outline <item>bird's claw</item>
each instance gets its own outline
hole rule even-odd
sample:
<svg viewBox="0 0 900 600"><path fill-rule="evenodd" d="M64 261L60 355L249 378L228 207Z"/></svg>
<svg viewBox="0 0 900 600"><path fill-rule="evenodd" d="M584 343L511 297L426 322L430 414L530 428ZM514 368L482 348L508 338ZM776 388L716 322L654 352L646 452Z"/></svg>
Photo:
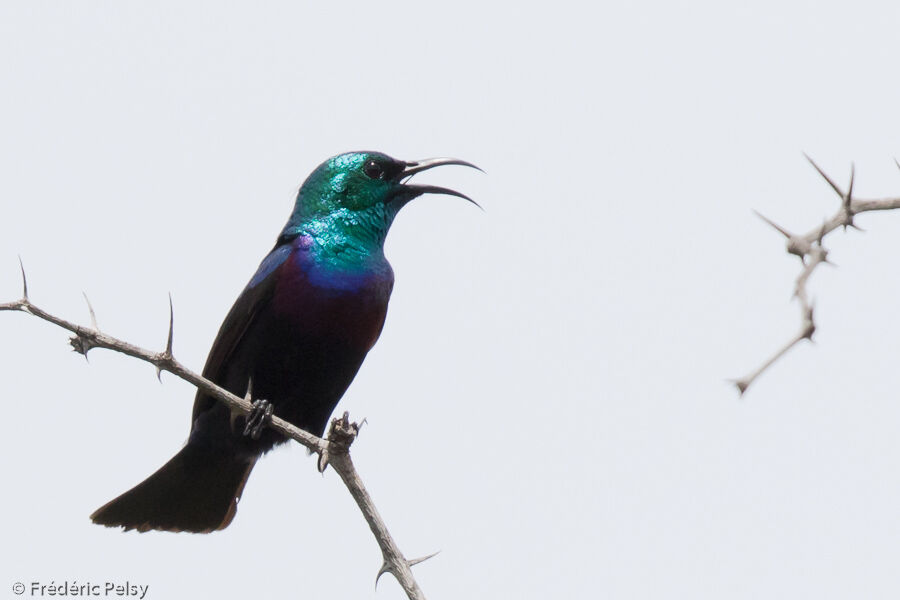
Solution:
<svg viewBox="0 0 900 600"><path fill-rule="evenodd" d="M270 421L273 413L274 407L270 402L264 399L258 399L253 401L251 411L248 413L245 427L243 433L244 436L249 436L255 440L259 439L263 431Z"/></svg>

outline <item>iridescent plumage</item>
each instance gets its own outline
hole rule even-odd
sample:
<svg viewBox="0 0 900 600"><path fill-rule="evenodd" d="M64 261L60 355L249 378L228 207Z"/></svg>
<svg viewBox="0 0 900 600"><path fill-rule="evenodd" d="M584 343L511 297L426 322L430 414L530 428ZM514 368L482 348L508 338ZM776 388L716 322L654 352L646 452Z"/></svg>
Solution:
<svg viewBox="0 0 900 600"><path fill-rule="evenodd" d="M272 251L266 257L226 317L209 354L203 375L233 393L243 396L251 384L253 397L270 401L276 415L320 436L330 415L382 331L394 279L393 272L383 253L384 240L397 212L411 199L429 192L467 197L449 189L404 183L409 176L432 167L449 164L472 165L452 158L407 163L376 152L352 152L333 157L318 167L301 186L293 210ZM184 448L149 478L97 510L91 517L95 523L127 529L208 532L226 527L232 521L244 485L258 457L285 439L271 430L263 430L258 439L243 434L246 418L199 391L193 408L190 437Z"/></svg>

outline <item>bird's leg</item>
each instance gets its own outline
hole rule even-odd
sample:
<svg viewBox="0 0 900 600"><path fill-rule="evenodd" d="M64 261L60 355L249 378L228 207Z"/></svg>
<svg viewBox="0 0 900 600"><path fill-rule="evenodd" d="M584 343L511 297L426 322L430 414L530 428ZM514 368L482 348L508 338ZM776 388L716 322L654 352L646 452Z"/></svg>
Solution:
<svg viewBox="0 0 900 600"><path fill-rule="evenodd" d="M270 402L264 399L258 399L253 401L251 411L248 413L245 427L243 433L244 437L249 435L254 441L259 439L263 431L270 421L273 413L274 407Z"/></svg>

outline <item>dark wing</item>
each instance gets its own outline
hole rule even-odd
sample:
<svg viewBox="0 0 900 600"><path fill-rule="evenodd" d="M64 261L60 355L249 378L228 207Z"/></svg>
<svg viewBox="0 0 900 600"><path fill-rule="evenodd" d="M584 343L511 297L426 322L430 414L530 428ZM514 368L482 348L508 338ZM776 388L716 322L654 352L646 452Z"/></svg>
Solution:
<svg viewBox="0 0 900 600"><path fill-rule="evenodd" d="M267 307L272 297L280 268L292 251L290 243L275 247L261 263L257 271L228 313L214 341L203 372L204 377L224 387L234 394L241 395L245 393L249 376L246 367L233 364L233 360L257 318ZM191 422L194 423L198 415L215 405L215 399L206 395L201 391L197 392L193 409Z"/></svg>

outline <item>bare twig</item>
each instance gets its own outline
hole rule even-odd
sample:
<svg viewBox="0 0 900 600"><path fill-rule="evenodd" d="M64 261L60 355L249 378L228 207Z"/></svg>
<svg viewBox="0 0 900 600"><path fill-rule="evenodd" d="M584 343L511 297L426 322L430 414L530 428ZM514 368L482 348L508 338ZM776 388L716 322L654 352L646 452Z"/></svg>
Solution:
<svg viewBox="0 0 900 600"><path fill-rule="evenodd" d="M408 560L401 554L362 483L349 456L347 450L359 431L358 424L349 422L349 415L345 412L342 418L332 420L327 437L332 443L329 449L329 462L342 479L361 511L373 534L377 539L383 555L383 564L376 577L376 585L382 574L388 572L395 576L409 598L425 598L410 570L412 566L426 560L429 556L419 559Z"/></svg>
<svg viewBox="0 0 900 600"><path fill-rule="evenodd" d="M410 567L430 557L409 560L404 557L378 513L350 458L349 449L359 430L359 424L350 422L348 412L341 417L333 419L325 440L315 436L272 414L267 426L303 445L320 456L319 465L331 464L360 508L382 552L384 562L377 576L387 572L395 576L410 600L424 600L425 596L414 579ZM88 302L92 323L90 328L75 324L47 312L33 304L29 298L25 271L20 261L23 283L23 298L17 301L0 304L0 311L14 311L25 312L56 325L73 333L70 343L75 351L86 356L91 348L104 348L125 354L154 365L159 376L164 371L170 372L232 408L248 414L253 406L249 390L246 397L240 398L190 370L175 359L172 352L174 313L170 294L170 315L166 349L161 352L149 351L99 331L93 309Z"/></svg>
<svg viewBox="0 0 900 600"><path fill-rule="evenodd" d="M841 202L837 212L818 227L803 235L794 234L757 212L757 216L774 228L786 238L786 249L788 253L798 256L804 265L795 282L794 295L800 304L801 314L801 326L799 332L760 366L743 377L732 381L742 395L756 379L790 349L803 340L811 340L816 328L814 317L814 308L807 291L807 282L817 266L823 263L829 263L827 250L823 245L824 238L831 232L840 227L845 230L849 227L862 231L854 222L854 217L860 213L881 210L891 210L900 208L900 197L865 200L854 198L855 166L851 165L850 179L846 193L807 155L807 159L840 198Z"/></svg>

